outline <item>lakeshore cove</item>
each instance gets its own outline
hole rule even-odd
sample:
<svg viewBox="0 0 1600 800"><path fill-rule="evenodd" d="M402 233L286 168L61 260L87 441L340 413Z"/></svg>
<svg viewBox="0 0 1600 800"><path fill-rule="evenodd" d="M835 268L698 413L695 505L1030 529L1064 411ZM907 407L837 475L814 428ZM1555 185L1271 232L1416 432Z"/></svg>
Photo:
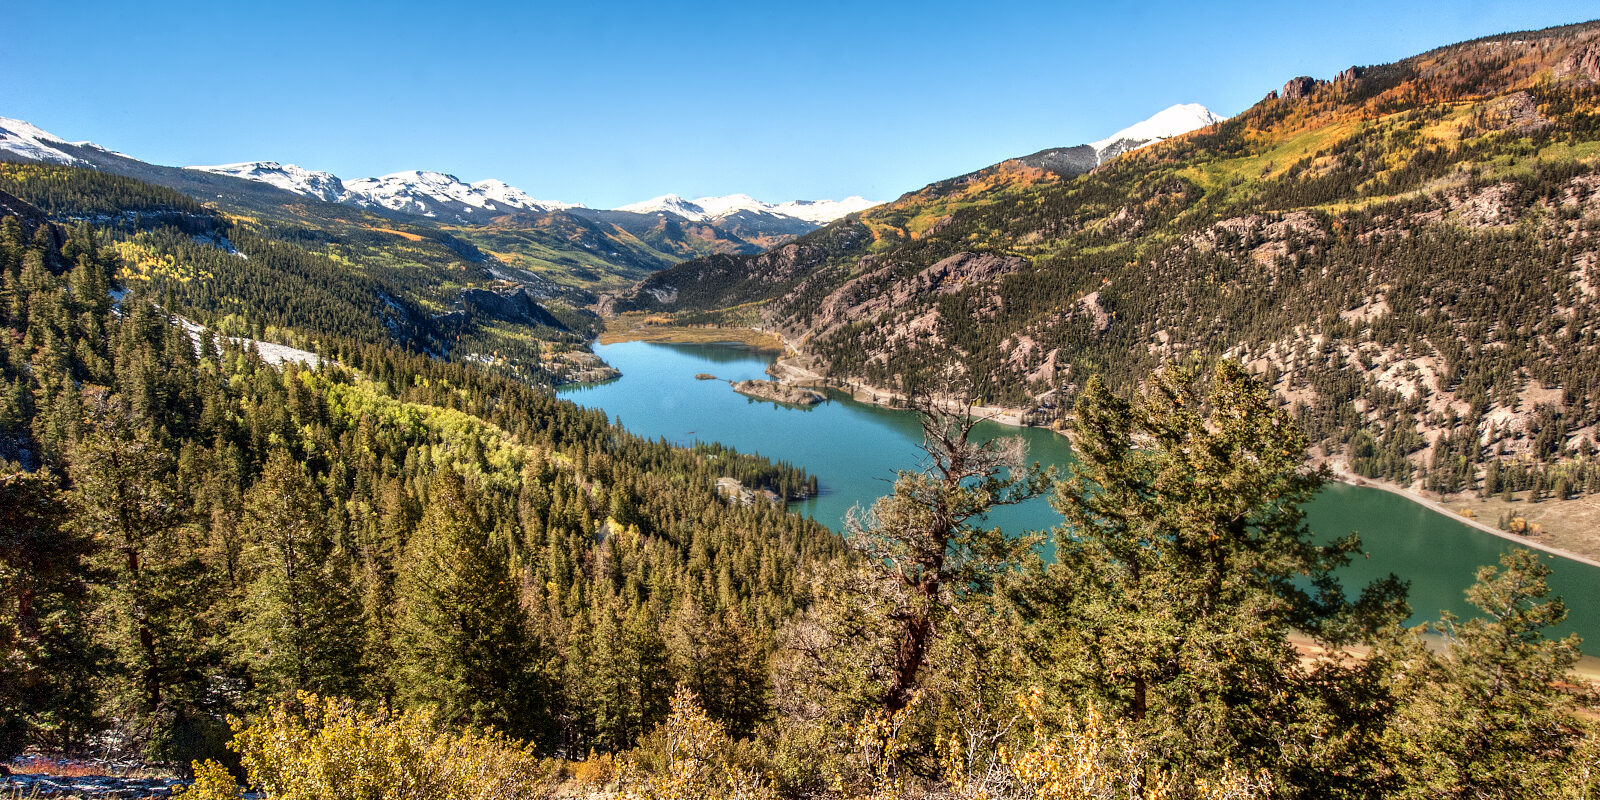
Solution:
<svg viewBox="0 0 1600 800"><path fill-rule="evenodd" d="M819 480L820 495L788 507L839 531L850 507L867 506L890 490L896 469L918 469L920 432L915 414L859 403L831 391L829 403L806 407L779 404L734 392L726 381L762 380L774 354L734 342L684 344L631 341L596 345L595 352L623 374L608 383L564 386L560 395L581 405L602 410L635 434L680 445L712 441L804 468ZM1468 617L1476 612L1463 597L1479 566L1496 564L1500 554L1517 545L1388 492L1331 482L1307 508L1309 526L1319 538L1331 539L1354 531L1361 536L1363 553L1339 573L1348 592L1392 572L1409 582L1413 624L1439 619L1441 610ZM1600 654L1600 569L1561 557L1540 554L1553 571L1549 581L1553 593L1564 597L1570 615L1551 635L1581 634L1586 654ZM983 437L1020 436L1028 443L1029 458L1064 469L1072 457L1066 438L1048 430L982 423L976 432ZM985 523L1012 533L1053 530L1062 520L1045 498L992 512ZM710 374L721 380L696 379Z"/></svg>

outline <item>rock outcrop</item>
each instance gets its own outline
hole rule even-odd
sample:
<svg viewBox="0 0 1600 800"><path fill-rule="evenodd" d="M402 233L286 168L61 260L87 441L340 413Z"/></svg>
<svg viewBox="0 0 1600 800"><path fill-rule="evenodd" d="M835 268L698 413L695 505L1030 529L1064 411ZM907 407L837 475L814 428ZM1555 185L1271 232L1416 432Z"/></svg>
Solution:
<svg viewBox="0 0 1600 800"><path fill-rule="evenodd" d="M1567 71L1581 75L1595 82L1600 82L1600 44L1592 44L1582 50L1573 54L1567 66Z"/></svg>
<svg viewBox="0 0 1600 800"><path fill-rule="evenodd" d="M1320 82L1310 76L1297 76L1286 82L1280 93L1282 98L1286 100L1296 100L1305 98L1310 96Z"/></svg>
<svg viewBox="0 0 1600 800"><path fill-rule="evenodd" d="M566 326L531 298L521 288L508 292L500 292L481 289L469 289L461 291L460 302L468 311L484 314L505 321L531 323L566 330Z"/></svg>

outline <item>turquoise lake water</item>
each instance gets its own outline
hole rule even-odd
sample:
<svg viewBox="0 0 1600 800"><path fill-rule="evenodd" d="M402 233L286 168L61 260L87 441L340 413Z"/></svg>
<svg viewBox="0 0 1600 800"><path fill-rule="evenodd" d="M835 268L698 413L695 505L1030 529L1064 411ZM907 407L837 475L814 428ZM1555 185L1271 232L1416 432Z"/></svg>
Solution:
<svg viewBox="0 0 1600 800"><path fill-rule="evenodd" d="M867 505L889 491L896 469L916 469L920 455L920 428L913 414L858 403L836 395L831 402L809 408L783 406L738 395L725 382L694 379L701 372L727 380L763 379L772 356L737 344L689 345L631 342L596 346L594 351L624 374L605 384L563 388L561 395L581 405L603 410L635 434L683 445L715 441L802 467L819 479L821 495L790 508L838 530L849 507ZM1331 483L1307 508L1312 531L1329 538L1357 531L1366 554L1340 573L1351 595L1367 582L1393 573L1409 581L1414 623L1436 619L1442 609L1464 616L1473 612L1463 595L1479 566L1497 563L1500 554L1517 545L1381 490ZM1550 587L1568 603L1569 619L1555 631L1583 635L1587 653L1600 653L1600 569L1544 554L1553 570ZM984 423L976 432L983 437L1020 436L1028 442L1030 459L1063 466L1072 458L1065 438L1048 431ZM1043 498L991 513L989 523L1011 532L1052 529L1061 519Z"/></svg>

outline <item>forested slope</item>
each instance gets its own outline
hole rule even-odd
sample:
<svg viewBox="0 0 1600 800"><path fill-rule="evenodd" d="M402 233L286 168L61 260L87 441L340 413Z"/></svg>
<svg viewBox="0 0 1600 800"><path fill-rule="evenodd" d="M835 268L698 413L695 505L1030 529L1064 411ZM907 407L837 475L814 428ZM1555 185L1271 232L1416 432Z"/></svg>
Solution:
<svg viewBox="0 0 1600 800"><path fill-rule="evenodd" d="M702 258L648 278L618 307L677 311L683 320L757 325L783 331L837 381L889 386L927 381L953 362L969 365L981 399L1028 408L1035 422L1059 420L1090 374L1126 391L1158 364L1218 353L1240 358L1268 380L1328 453L1346 456L1357 472L1440 489L1596 491L1600 478L1590 459L1600 418L1600 309L1595 288L1600 281L1600 29L1591 23L1453 45L1393 64L1347 70L1331 82L1298 77L1230 121L1122 156L1074 180L1017 160L927 188L758 256Z"/></svg>
<svg viewBox="0 0 1600 800"><path fill-rule="evenodd" d="M85 224L61 229L34 213L0 218L0 294L7 343L0 355L0 507L4 509L0 642L7 653L0 752L31 744L71 749L88 745L161 759L221 754L227 718L308 689L369 702L439 705L451 724L492 725L560 754L625 748L663 719L672 686L682 683L726 700L715 717L744 732L772 715L762 687L776 627L811 601L802 572L841 553L834 534L768 504L729 505L713 491L721 475L789 492L809 482L799 471L716 448L690 451L645 441L527 384L408 350L362 317L370 284L321 270L325 283L295 283L305 253L228 228L172 197L141 188L141 210L182 213L190 227L112 236ZM318 369L268 366L251 350L179 327L154 300L181 296L193 309L211 294L183 293L118 254L149 243L177 256L164 267L211 286L218 303L249 299L274 331L291 331L332 361ZM208 252L253 266L281 294L274 300L206 275ZM194 241L187 231L229 234L248 260Z"/></svg>

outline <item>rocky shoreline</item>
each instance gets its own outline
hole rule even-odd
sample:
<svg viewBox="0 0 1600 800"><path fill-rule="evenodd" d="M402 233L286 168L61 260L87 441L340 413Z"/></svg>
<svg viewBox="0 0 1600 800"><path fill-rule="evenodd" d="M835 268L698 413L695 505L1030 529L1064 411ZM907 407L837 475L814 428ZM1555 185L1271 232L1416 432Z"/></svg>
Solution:
<svg viewBox="0 0 1600 800"><path fill-rule="evenodd" d="M809 406L827 399L818 390L842 391L855 401L885 408L905 409L906 399L899 393L853 381L839 382L819 374L808 365L808 359L797 343L778 333L751 328L757 332L778 336L784 344L787 355L775 360L766 371L776 380L731 382L736 391L759 399ZM1332 479L1349 485L1376 488L1396 494L1417 504L1482 531L1532 548L1588 565L1600 566L1600 562L1582 555L1497 529L1480 521L1464 517L1442 503L1426 497L1408 488L1360 477L1334 466ZM973 415L1008 426L1040 428L1063 433L1054 427L1029 424L1025 409L997 406L972 406L969 410ZM780 399L784 389L807 392L819 398L810 402ZM945 408L959 410L959 404L954 401L944 401ZM739 384L750 384L749 391L740 388Z"/></svg>
<svg viewBox="0 0 1600 800"><path fill-rule="evenodd" d="M729 381L734 391L756 399L801 406L813 406L826 401L826 396L814 390L793 385L774 380Z"/></svg>

